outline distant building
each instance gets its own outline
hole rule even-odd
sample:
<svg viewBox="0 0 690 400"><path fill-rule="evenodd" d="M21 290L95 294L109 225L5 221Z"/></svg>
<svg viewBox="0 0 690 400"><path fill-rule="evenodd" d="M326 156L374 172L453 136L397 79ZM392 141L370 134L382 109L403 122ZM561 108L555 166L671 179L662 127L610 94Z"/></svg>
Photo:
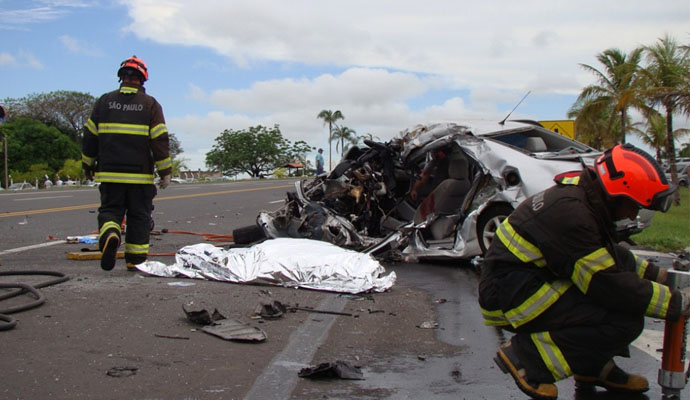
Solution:
<svg viewBox="0 0 690 400"><path fill-rule="evenodd" d="M208 179L221 179L222 175L220 171L203 171L199 169L195 171L193 170L180 171L180 178L187 179L205 180Z"/></svg>

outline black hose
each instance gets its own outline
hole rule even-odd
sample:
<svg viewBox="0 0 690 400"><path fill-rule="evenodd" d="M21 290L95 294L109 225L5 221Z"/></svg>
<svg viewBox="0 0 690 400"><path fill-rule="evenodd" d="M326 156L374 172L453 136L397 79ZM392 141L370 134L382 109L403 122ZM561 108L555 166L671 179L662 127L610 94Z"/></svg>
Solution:
<svg viewBox="0 0 690 400"><path fill-rule="evenodd" d="M6 323L0 323L0 331L12 329L16 326L16 320L6 314L11 314L35 308L43 304L46 299L37 289L53 285L70 280L64 273L49 271L1 271L0 276L33 275L43 275L56 276L57 278L39 283L34 286L22 283L0 283L0 289L16 288L20 289L0 296L0 300L5 300L25 293L29 293L37 299L30 303L5 309L0 309L0 320Z"/></svg>

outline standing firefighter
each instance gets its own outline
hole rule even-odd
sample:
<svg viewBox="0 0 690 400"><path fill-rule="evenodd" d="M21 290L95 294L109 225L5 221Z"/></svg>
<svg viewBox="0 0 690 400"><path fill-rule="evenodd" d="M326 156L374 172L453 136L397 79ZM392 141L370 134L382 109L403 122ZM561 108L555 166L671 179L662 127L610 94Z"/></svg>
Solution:
<svg viewBox="0 0 690 400"><path fill-rule="evenodd" d="M149 248L149 238L151 223L152 202L157 192L154 182L154 165L161 179L159 185L162 190L170 183L172 164L169 152L169 139L161 105L151 96L146 94L143 85L148 78L147 66L142 60L134 56L122 62L117 74L121 82L120 89L105 94L98 99L84 130L82 165L88 179L94 178L100 185L101 204L98 217L99 233L99 248L102 252L101 267L105 270L113 269L121 239L121 224L126 216L126 226L125 261L128 269L135 269L135 265L146 261Z"/></svg>
<svg viewBox="0 0 690 400"><path fill-rule="evenodd" d="M615 221L627 218L634 219L641 208L667 212L675 188L668 184L664 174L652 157L631 145L616 145L598 158L593 168L586 168L581 172L557 177L555 186L525 200L500 226L486 256L479 288L479 300L485 323L515 332L510 341L499 349L495 361L504 373L509 373L523 392L536 399L556 399L558 394L555 382L574 375L577 386L600 386L612 391L639 393L649 389L646 377L626 373L613 362L614 356L629 357L629 345L644 329L644 316L673 320L690 313L690 291L673 291L664 285L667 271L637 257L615 242Z"/></svg>

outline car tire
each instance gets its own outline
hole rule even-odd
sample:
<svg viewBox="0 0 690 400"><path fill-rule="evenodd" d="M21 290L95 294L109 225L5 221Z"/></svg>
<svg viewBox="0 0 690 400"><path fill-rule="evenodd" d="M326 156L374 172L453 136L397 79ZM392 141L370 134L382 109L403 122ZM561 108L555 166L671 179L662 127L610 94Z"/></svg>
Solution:
<svg viewBox="0 0 690 400"><path fill-rule="evenodd" d="M497 204L489 207L479 216L477 224L477 236L480 248L483 255L487 252L490 243L494 236L498 225L514 210L509 204Z"/></svg>
<svg viewBox="0 0 690 400"><path fill-rule="evenodd" d="M247 245L267 238L262 228L257 225L251 225L232 230L234 244Z"/></svg>

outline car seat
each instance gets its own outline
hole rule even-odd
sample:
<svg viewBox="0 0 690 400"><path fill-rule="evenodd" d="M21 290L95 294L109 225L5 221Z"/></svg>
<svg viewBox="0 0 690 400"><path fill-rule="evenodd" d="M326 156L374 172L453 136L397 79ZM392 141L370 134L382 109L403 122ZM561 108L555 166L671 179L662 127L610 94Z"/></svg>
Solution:
<svg viewBox="0 0 690 400"><path fill-rule="evenodd" d="M417 223L423 222L430 214L434 214L436 218L429 227L431 234L434 239L441 239L447 237L452 231L456 222L460 217L459 213L465 197L471 187L471 182L469 178L469 173L468 160L463 157L452 157L449 161L448 173L449 178L441 182L422 202L415 212L414 222Z"/></svg>

